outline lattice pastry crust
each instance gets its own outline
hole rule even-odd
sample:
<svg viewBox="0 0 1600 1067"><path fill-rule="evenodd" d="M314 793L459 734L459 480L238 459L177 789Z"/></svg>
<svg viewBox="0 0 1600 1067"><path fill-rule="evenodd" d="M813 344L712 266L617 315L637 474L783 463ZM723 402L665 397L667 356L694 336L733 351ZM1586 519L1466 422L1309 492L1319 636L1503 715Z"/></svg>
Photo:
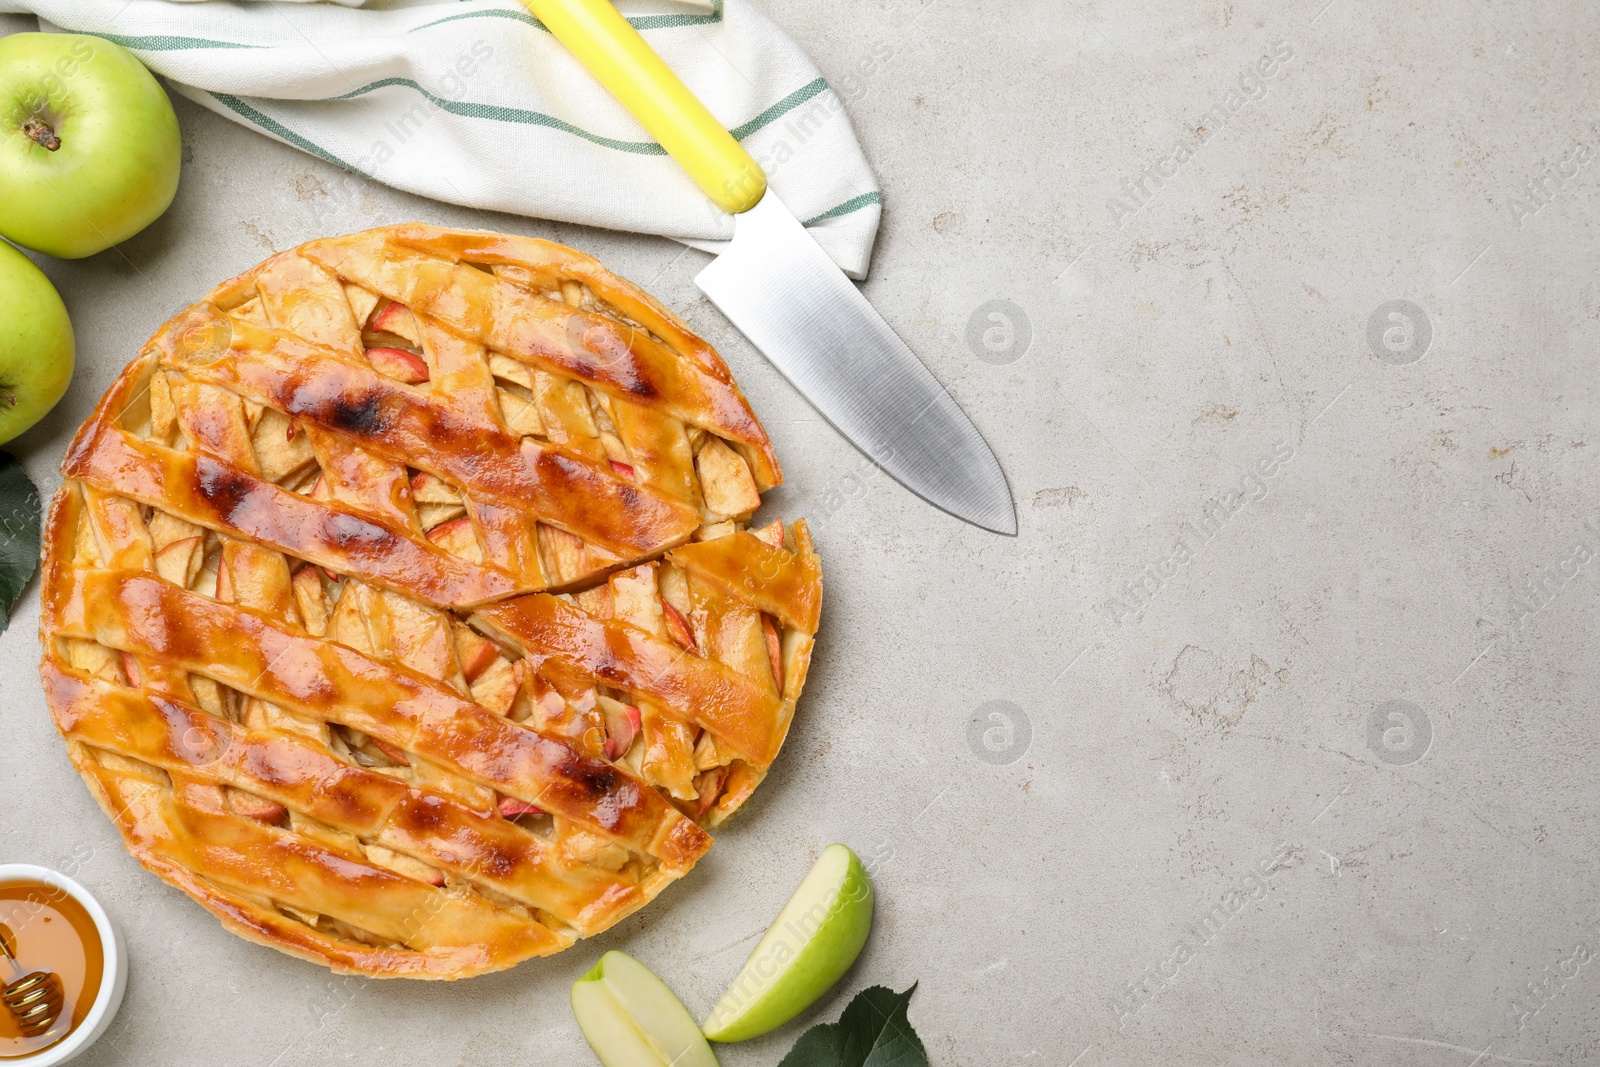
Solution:
<svg viewBox="0 0 1600 1067"><path fill-rule="evenodd" d="M533 239L405 225L305 244L227 282L163 327L113 384L70 448L47 524L43 586L43 678L49 706L77 767L139 861L250 939L349 973L457 979L560 950L641 908L708 850L714 828L747 800L778 753L807 673L820 605L821 573L804 521L746 528L763 490L782 481L769 441L717 353L650 297L574 250Z"/></svg>

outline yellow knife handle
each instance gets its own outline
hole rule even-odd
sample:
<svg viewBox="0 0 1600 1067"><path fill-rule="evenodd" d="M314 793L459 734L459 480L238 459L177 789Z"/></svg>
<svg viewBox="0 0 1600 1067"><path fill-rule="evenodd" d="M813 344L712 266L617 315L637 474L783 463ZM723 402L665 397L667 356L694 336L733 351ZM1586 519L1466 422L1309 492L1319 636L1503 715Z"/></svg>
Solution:
<svg viewBox="0 0 1600 1067"><path fill-rule="evenodd" d="M608 0L524 0L532 12L642 125L722 209L735 215L755 207L766 190L766 178L760 167Z"/></svg>

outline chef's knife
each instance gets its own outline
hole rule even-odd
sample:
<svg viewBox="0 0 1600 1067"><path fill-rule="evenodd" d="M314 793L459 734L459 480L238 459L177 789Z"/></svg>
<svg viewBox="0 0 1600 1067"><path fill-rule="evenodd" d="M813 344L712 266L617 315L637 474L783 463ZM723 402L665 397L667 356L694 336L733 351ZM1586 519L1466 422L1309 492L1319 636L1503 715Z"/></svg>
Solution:
<svg viewBox="0 0 1600 1067"><path fill-rule="evenodd" d="M737 216L732 245L695 278L699 287L834 427L900 483L935 506L979 527L1012 536L1017 530L1013 500L999 464L981 435L933 376L770 189L760 167L607 0L525 0L532 12L645 128L721 208Z"/></svg>

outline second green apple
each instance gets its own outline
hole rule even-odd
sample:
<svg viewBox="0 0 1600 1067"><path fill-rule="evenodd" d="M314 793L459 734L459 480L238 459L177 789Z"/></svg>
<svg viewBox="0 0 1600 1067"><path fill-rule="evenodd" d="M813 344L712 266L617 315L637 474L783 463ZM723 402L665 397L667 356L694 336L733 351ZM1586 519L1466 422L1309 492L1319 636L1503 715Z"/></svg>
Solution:
<svg viewBox="0 0 1600 1067"><path fill-rule="evenodd" d="M74 370L74 335L65 306L49 279L23 253L0 240L0 445L9 441L38 421L64 394Z"/></svg>

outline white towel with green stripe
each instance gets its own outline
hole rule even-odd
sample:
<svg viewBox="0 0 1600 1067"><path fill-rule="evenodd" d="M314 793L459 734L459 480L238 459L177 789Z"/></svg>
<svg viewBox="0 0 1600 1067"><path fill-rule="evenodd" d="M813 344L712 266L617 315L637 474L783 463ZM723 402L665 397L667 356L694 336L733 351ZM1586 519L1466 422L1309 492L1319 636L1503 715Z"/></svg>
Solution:
<svg viewBox="0 0 1600 1067"><path fill-rule="evenodd" d="M0 11L36 13L47 27L102 36L129 49L183 95L226 117L346 169L323 200L335 227L367 178L431 198L479 208L663 236L716 252L733 236L733 219L718 208L517 0L388 0L381 10L323 4L176 2L169 0L0 0ZM866 274L881 212L881 196L840 99L805 53L749 0L716 0L700 9L664 0L618 0L618 5L668 63L765 168L771 186L844 270L858 279Z"/></svg>

